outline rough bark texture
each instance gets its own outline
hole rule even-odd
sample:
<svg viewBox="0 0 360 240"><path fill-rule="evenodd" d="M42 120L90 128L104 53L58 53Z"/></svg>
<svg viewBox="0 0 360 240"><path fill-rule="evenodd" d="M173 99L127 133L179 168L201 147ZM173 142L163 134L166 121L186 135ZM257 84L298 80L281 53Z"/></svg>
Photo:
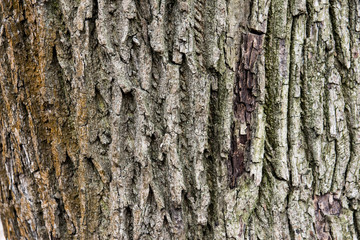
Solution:
<svg viewBox="0 0 360 240"><path fill-rule="evenodd" d="M0 212L6 237L14 239L358 239L360 231L360 168L360 2L352 0L72 0L0 0Z"/></svg>

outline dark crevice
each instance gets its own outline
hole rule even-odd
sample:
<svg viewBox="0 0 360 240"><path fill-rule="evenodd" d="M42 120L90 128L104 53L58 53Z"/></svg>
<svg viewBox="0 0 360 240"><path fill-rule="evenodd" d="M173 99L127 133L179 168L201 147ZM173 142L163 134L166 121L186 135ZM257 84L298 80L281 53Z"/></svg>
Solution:
<svg viewBox="0 0 360 240"><path fill-rule="evenodd" d="M151 186L149 184L149 191L147 199L147 203L150 207L151 211L150 209L150 212L153 212L156 210L157 206L154 193ZM151 217L151 213L149 214Z"/></svg>
<svg viewBox="0 0 360 240"><path fill-rule="evenodd" d="M59 66L58 58L57 57L57 53L56 46L55 44L52 48L52 58L51 63L52 65L57 67L58 66Z"/></svg>
<svg viewBox="0 0 360 240"><path fill-rule="evenodd" d="M297 234L301 230L297 229L293 229L293 227L290 220L289 209L290 195L292 191L292 188L289 188L289 192L290 191L287 195L286 200L286 214L288 222L289 230L290 234L290 238L291 240L295 240L296 239L295 236L295 230Z"/></svg>
<svg viewBox="0 0 360 240"><path fill-rule="evenodd" d="M175 26L176 14L180 14L180 12L176 12L176 7L175 9L176 1L174 0L167 0L165 4L165 9L164 14L165 12L164 18L164 22L168 23L164 26L165 36L166 48L168 52L169 60L169 62L173 62L173 50L174 44L175 30Z"/></svg>
<svg viewBox="0 0 360 240"><path fill-rule="evenodd" d="M134 234L133 231L134 230L133 223L134 222L132 208L131 210L131 206L127 206L129 207L126 207L124 211L125 211L125 215L126 227L129 239L133 239Z"/></svg>
<svg viewBox="0 0 360 240"><path fill-rule="evenodd" d="M218 186L216 178L217 172L216 172L218 160L221 159L220 152L220 146L221 144L219 140L223 136L219 136L222 131L221 127L223 126L222 121L221 110L224 108L223 103L225 98L224 93L226 92L224 84L222 80L223 78L219 72L213 70L210 79L212 85L217 87L211 87L210 92L210 98L209 107L210 111L209 120L208 130L209 142L209 149L204 151L206 152L204 154L206 159L205 164L206 169L207 173L207 182L209 187L210 195L210 202L208 210L208 214L209 218L208 222L213 226L217 226L220 216L217 215L218 211L219 200L218 191ZM209 228L205 236L209 238L214 238L214 228Z"/></svg>
<svg viewBox="0 0 360 240"><path fill-rule="evenodd" d="M359 226L360 222L359 224L358 219L356 216L357 211L355 210L353 210L353 215L352 215L354 223L354 227L356 234L357 238L358 238L360 237Z"/></svg>
<svg viewBox="0 0 360 240"><path fill-rule="evenodd" d="M252 28L248 28L249 32L256 35L264 35L265 33L259 30Z"/></svg>
<svg viewBox="0 0 360 240"><path fill-rule="evenodd" d="M58 224L57 233L60 235L57 235L55 239L59 239L64 238L67 234L68 233L66 220L65 219L66 212L65 211L64 205L62 200L55 197L55 199L57 203L58 209L57 207L56 213L58 217Z"/></svg>
<svg viewBox="0 0 360 240"><path fill-rule="evenodd" d="M99 12L98 5L98 0L93 0L93 4L92 15L92 19L95 20L98 18L98 10Z"/></svg>

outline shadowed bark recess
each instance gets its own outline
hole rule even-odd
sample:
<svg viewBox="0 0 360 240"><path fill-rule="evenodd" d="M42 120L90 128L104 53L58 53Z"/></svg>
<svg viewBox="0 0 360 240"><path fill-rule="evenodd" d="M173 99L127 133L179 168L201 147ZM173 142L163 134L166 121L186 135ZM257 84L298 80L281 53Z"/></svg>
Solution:
<svg viewBox="0 0 360 240"><path fill-rule="evenodd" d="M0 216L7 239L285 239L358 239L360 232L360 174L360 2L352 0L212 0L0 0Z"/></svg>

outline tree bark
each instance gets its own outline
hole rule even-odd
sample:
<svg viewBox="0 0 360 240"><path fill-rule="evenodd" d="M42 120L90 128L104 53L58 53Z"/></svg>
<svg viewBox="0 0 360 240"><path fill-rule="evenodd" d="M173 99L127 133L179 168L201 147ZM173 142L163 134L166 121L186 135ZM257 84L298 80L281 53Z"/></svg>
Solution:
<svg viewBox="0 0 360 240"><path fill-rule="evenodd" d="M360 2L352 0L126 0L1 0L0 9L0 213L7 239L358 239L360 232L359 185L360 169Z"/></svg>

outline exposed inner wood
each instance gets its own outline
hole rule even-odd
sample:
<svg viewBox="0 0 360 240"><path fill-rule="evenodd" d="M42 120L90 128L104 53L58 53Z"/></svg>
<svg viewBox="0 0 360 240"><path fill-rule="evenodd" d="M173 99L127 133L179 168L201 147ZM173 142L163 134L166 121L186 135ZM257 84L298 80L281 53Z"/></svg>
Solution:
<svg viewBox="0 0 360 240"><path fill-rule="evenodd" d="M231 162L229 171L230 177L230 186L235 187L237 178L242 175L245 170L245 159L249 157L248 154L252 136L252 120L256 105L256 96L253 94L257 87L256 70L256 62L258 57L262 50L263 40L264 35L259 35L251 33L243 34L241 50L241 56L236 76L234 87L234 97L233 102L234 120L231 128L231 152L229 157Z"/></svg>

